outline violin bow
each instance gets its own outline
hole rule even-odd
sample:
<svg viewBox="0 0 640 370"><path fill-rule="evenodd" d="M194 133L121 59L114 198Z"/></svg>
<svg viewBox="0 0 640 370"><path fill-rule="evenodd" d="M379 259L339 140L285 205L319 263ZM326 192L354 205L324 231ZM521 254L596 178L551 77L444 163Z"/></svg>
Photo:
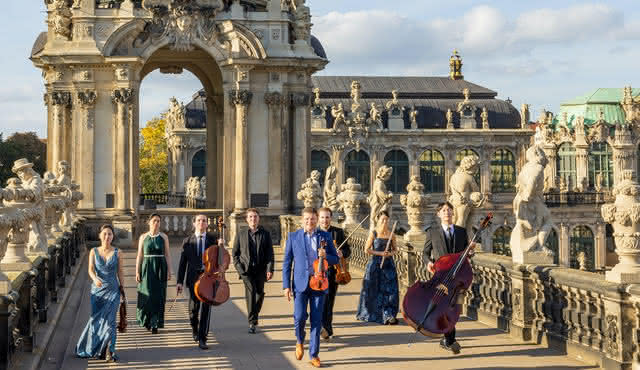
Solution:
<svg viewBox="0 0 640 370"><path fill-rule="evenodd" d="M398 221L395 221L389 238L384 252L386 253L388 250L392 240ZM386 256L383 255L382 258L380 265L380 268L382 268Z"/></svg>
<svg viewBox="0 0 640 370"><path fill-rule="evenodd" d="M367 215L345 239L336 250L340 250L351 236L359 229L367 218L369 218L369 215Z"/></svg>

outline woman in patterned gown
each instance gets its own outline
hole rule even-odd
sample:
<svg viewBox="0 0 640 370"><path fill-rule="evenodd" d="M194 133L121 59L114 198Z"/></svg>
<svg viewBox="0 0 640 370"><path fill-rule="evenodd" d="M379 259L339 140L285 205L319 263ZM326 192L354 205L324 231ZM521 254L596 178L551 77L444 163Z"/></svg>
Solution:
<svg viewBox="0 0 640 370"><path fill-rule="evenodd" d="M399 308L399 296L397 272L393 258L396 252L396 246L395 235L392 235L388 227L389 217L387 211L381 211L376 228L369 233L366 245L366 252L372 256L367 263L356 316L358 320L383 324L397 324L396 316ZM389 251L385 252L386 244L391 237ZM380 266L383 256L386 256L382 269Z"/></svg>
<svg viewBox="0 0 640 370"><path fill-rule="evenodd" d="M116 361L115 349L116 339L116 314L124 294L123 288L124 284L122 266L122 257L118 249L111 246L114 235L112 225L103 225L100 229L101 246L91 249L89 256L89 262L88 273L93 282L91 288L91 315L85 328L76 346L76 356L87 358L102 358L110 362Z"/></svg>
<svg viewBox="0 0 640 370"><path fill-rule="evenodd" d="M164 233L160 232L160 215L153 213L148 220L149 232L140 236L136 261L136 281L138 282L137 319L139 325L151 330L153 334L158 334L158 328L163 328L166 297L167 283L171 278L171 259L168 238Z"/></svg>

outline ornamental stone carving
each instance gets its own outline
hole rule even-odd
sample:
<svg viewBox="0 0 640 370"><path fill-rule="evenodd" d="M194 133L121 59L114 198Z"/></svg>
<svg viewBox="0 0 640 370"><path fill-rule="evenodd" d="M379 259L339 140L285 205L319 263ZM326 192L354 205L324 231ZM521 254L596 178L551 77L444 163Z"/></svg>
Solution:
<svg viewBox="0 0 640 370"><path fill-rule="evenodd" d="M609 126L606 122L604 118L604 112L600 111L599 115L599 119L589 128L588 139L590 143L602 142L606 142L609 135Z"/></svg>
<svg viewBox="0 0 640 370"><path fill-rule="evenodd" d="M378 108L376 104L373 102L371 104L370 102L370 107L368 123L371 126L375 126L377 132L382 132L383 128L382 123L381 112Z"/></svg>
<svg viewBox="0 0 640 370"><path fill-rule="evenodd" d="M337 200L345 214L345 219L342 226L356 225L360 223L359 217L361 205L365 203L366 199L365 195L361 191L361 185L357 183L353 177L347 179L346 183L342 185L341 189L342 189L341 193L338 195Z"/></svg>
<svg viewBox="0 0 640 370"><path fill-rule="evenodd" d="M483 107L481 115L482 123L482 128L486 130L487 130L490 128L489 123L489 118L488 111L486 107Z"/></svg>
<svg viewBox="0 0 640 370"><path fill-rule="evenodd" d="M378 169L374 183L370 194L367 199L370 206L370 216L369 220L371 229L374 229L380 214L382 211L386 211L391 217L391 203L393 195L389 190L388 192L385 184L390 178L394 168L384 165Z"/></svg>
<svg viewBox="0 0 640 370"><path fill-rule="evenodd" d="M93 111L93 109L97 100L97 92L93 90L85 90L77 93L77 101L79 105L83 110L84 116L82 120L86 128L93 129L95 125L95 114Z"/></svg>
<svg viewBox="0 0 640 370"><path fill-rule="evenodd" d="M453 113L451 109L448 109L446 113L446 129L450 130L454 129L453 120Z"/></svg>
<svg viewBox="0 0 640 370"><path fill-rule="evenodd" d="M544 264L553 264L554 252L544 246L545 241L553 225L550 212L546 206L543 196L544 180L544 169L547 164L547 158L542 148L538 146L531 146L526 153L527 163L523 166L517 179L516 188L517 192L513 202L513 207L516 224L511 234L510 245L514 262L519 263Z"/></svg>
<svg viewBox="0 0 640 370"><path fill-rule="evenodd" d="M529 104L524 104L524 102L521 106L521 127L522 129L526 129L529 124L530 118L530 113L529 108L530 108Z"/></svg>
<svg viewBox="0 0 640 370"><path fill-rule="evenodd" d="M336 212L339 208L339 204L337 200L338 192L338 185L336 180L337 170L335 166L331 165L326 169L323 193L324 198L323 203L323 207L329 208L332 212Z"/></svg>
<svg viewBox="0 0 640 370"><path fill-rule="evenodd" d="M346 120L344 108L342 103L338 103L337 106L333 106L331 109L331 114L334 119L332 130L334 133L342 131L342 127L346 128Z"/></svg>
<svg viewBox="0 0 640 370"><path fill-rule="evenodd" d="M312 170L309 178L302 184L300 189L297 194L297 199L302 200L305 207L321 208L322 200L322 189L319 182L321 175L318 170Z"/></svg>
<svg viewBox="0 0 640 370"><path fill-rule="evenodd" d="M294 15L294 36L296 40L300 40L308 42L310 40L311 28L312 24L311 21L310 8L303 4L306 2L304 0L300 0L297 4Z"/></svg>
<svg viewBox="0 0 640 370"><path fill-rule="evenodd" d="M129 88L121 88L113 91L111 96L112 98L113 103L120 104L128 104L132 103L133 97L133 89Z"/></svg>
<svg viewBox="0 0 640 370"><path fill-rule="evenodd" d="M60 223L65 207L67 206L66 187L58 184L56 180L56 175L52 172L45 172L43 180L45 187L44 193L45 203L45 231L48 241L53 243L58 236L62 234L62 230L60 227Z"/></svg>
<svg viewBox="0 0 640 370"><path fill-rule="evenodd" d="M411 129L418 129L417 120L418 113L419 113L415 106L412 106L411 110L409 112L409 119L411 127Z"/></svg>
<svg viewBox="0 0 640 370"><path fill-rule="evenodd" d="M49 16L48 22L57 37L67 40L71 40L72 34L72 13L66 0L53 0L51 3L51 12Z"/></svg>
<svg viewBox="0 0 640 370"><path fill-rule="evenodd" d="M617 320L617 316L613 315L606 315L606 329L605 336L606 334L605 345L605 350L607 354L614 358L618 356L619 352L618 334L619 332Z"/></svg>
<svg viewBox="0 0 640 370"><path fill-rule="evenodd" d="M410 230L405 234L404 238L406 241L419 240L424 239L426 235L425 231L425 218L430 196L424 194L424 185L420 182L420 177L413 175L407 187L407 194L400 195L400 202L406 209Z"/></svg>
<svg viewBox="0 0 640 370"><path fill-rule="evenodd" d="M167 134L176 129L184 129L186 126L186 109L183 103L178 101L175 97L171 97L169 104L169 108L166 114L166 123L165 130Z"/></svg>
<svg viewBox="0 0 640 370"><path fill-rule="evenodd" d="M454 206L454 224L458 226L466 228L470 236L472 231L469 216L473 208L481 207L485 200L481 192L479 187L475 181L474 176L479 167L480 163L476 156L471 155L465 157L461 160L460 165L450 179L449 186L451 194L447 200Z"/></svg>
<svg viewBox="0 0 640 370"><path fill-rule="evenodd" d="M640 97L633 97L633 91L631 86L627 86L623 88L623 98L621 102L621 105L625 113L625 121L629 123L635 123L637 124L640 119Z"/></svg>
<svg viewBox="0 0 640 370"><path fill-rule="evenodd" d="M309 94L302 92L291 93L291 104L296 107L308 106L310 103L310 98Z"/></svg>
<svg viewBox="0 0 640 370"><path fill-rule="evenodd" d="M621 182L615 186L612 193L615 197L614 203L604 204L601 208L601 213L604 221L612 224L614 229L614 234L616 249L619 259L618 263L611 271L607 271L606 276L607 280L622 283L636 283L640 282L640 185L637 181L633 180L633 171L627 170L623 172L623 177Z"/></svg>
<svg viewBox="0 0 640 370"><path fill-rule="evenodd" d="M404 109L404 107L400 105L398 98L399 94L398 90L395 89L391 91L392 96L392 100L386 102L385 106L387 111L389 111L390 115L397 116L401 115L401 114Z"/></svg>
<svg viewBox="0 0 640 370"><path fill-rule="evenodd" d="M230 101L232 105L236 105L248 106L251 102L253 95L253 93L249 90L230 90L229 95Z"/></svg>
<svg viewBox="0 0 640 370"><path fill-rule="evenodd" d="M264 97L265 103L269 106L280 106L284 104L284 99L283 95L279 92L275 91L276 92L269 92L265 93Z"/></svg>

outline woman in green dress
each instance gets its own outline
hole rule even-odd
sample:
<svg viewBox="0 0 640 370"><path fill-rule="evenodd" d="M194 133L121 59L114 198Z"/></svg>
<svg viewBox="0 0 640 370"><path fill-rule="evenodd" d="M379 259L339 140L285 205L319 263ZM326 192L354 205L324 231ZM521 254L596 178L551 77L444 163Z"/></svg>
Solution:
<svg viewBox="0 0 640 370"><path fill-rule="evenodd" d="M136 280L138 284L137 313L137 320L139 325L151 330L153 334L158 334L158 328L163 328L167 286L167 282L171 279L171 258L168 237L163 233L159 231L161 219L160 215L153 213L148 220L149 232L140 236L136 261Z"/></svg>

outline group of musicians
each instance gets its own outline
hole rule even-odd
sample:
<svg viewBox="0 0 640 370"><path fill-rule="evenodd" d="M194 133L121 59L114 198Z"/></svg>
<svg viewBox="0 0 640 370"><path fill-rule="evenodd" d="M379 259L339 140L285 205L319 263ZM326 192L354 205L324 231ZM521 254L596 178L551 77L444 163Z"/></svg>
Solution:
<svg viewBox="0 0 640 370"><path fill-rule="evenodd" d="M293 297L294 305L293 315L296 339L295 354L297 361L304 357L305 325L310 317L310 333L309 354L313 367L321 367L319 348L320 338L327 340L333 335L333 308L338 287L334 266L343 258L348 258L351 252L344 230L331 225L332 213L329 208L305 208L302 213L302 228L289 234L284 252L283 273L283 294L289 302ZM247 228L241 228L232 243L232 253L233 263L244 284L248 318L248 333L255 334L258 329L260 312L265 296L264 289L265 283L273 278L274 270L274 252L270 234L259 224L260 218L258 209L251 208L246 211ZM206 232L208 225L206 215L197 215L194 220L195 233L184 239L177 276L177 294L181 295L184 282L189 290L189 314L194 340L201 349L207 349L207 334L209 330L210 305L201 303L194 291L194 285L203 270L202 256L210 245L223 246L223 241L218 234ZM432 273L435 260L446 254L461 252L468 246L475 247L475 243L470 243L465 229L452 224L453 207L449 202L438 204L437 210L442 226L429 228L423 255L424 263ZM312 281L319 265L313 263L324 260L331 266L327 271L328 284L327 289L321 290L312 289ZM440 343L441 347L455 354L460 353L460 346L455 339L455 329L445 335Z"/></svg>

